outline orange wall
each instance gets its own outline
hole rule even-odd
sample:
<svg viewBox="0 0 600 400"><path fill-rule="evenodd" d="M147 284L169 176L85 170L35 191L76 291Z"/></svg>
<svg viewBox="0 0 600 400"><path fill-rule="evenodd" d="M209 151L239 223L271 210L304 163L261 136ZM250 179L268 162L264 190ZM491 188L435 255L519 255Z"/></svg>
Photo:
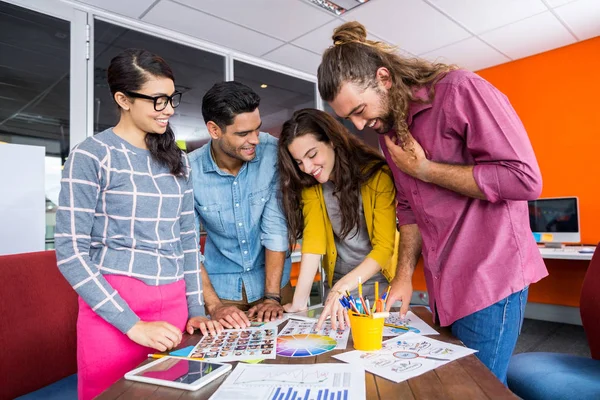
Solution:
<svg viewBox="0 0 600 400"><path fill-rule="evenodd" d="M528 132L540 166L543 178L543 189L541 197L578 196L580 203L581 239L584 244L595 244L600 242L600 36L586 41L477 72L508 96ZM588 262L584 261L546 260L550 275L530 288L529 301L572 306L578 306L581 286ZM415 272L413 284L415 290L426 290L421 261Z"/></svg>
<svg viewBox="0 0 600 400"><path fill-rule="evenodd" d="M600 37L477 72L506 94L526 127L536 154L543 175L543 189L541 197L578 196L580 201L582 243L595 244L600 241L600 50Z"/></svg>

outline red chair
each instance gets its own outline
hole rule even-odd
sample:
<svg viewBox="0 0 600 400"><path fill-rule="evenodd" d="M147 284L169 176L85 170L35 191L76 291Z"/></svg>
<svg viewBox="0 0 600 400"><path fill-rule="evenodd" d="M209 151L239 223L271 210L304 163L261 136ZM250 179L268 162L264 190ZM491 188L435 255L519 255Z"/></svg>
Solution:
<svg viewBox="0 0 600 400"><path fill-rule="evenodd" d="M200 235L199 247L202 254L204 254L205 244L207 236L208 235L204 232L201 232Z"/></svg>
<svg viewBox="0 0 600 400"><path fill-rule="evenodd" d="M3 354L0 358L0 368L3 382L0 386L0 399L11 399L53 384L55 390L60 386L61 399L72 398L64 392L72 385L71 391L76 398L76 375L77 370L76 355L76 323L78 311L78 296L59 271L54 250L39 252L0 256L0 280L2 284L0 299L0 345ZM70 378L69 385L64 384L66 376Z"/></svg>

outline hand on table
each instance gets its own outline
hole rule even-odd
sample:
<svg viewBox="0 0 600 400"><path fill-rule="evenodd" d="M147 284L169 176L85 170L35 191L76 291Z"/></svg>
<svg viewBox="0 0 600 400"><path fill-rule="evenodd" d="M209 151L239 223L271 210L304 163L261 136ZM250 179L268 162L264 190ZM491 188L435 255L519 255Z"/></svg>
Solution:
<svg viewBox="0 0 600 400"><path fill-rule="evenodd" d="M341 304L339 300L343 295L332 289L329 293L325 302L323 311L316 325L316 330L320 330L328 315L330 316L331 328L335 330L338 329L344 329L350 323L347 311Z"/></svg>
<svg viewBox="0 0 600 400"><path fill-rule="evenodd" d="M413 290L412 286L412 282L410 278L406 279L400 278L397 275L390 283L391 289L386 299L386 311L389 311L393 305L397 301L401 301L402 305L399 313L401 320L405 318L408 311L412 295Z"/></svg>
<svg viewBox="0 0 600 400"><path fill-rule="evenodd" d="M193 334L194 329L199 329L204 336L209 334L215 336L223 331L223 327L218 321L214 321L205 317L197 316L189 319L186 325L186 330L189 334Z"/></svg>
<svg viewBox="0 0 600 400"><path fill-rule="evenodd" d="M252 307L248 312L248 317L251 318L256 314L257 320L258 322L267 321L272 321L283 317L283 313L284 309L277 301L269 299L265 299L264 301Z"/></svg>
<svg viewBox="0 0 600 400"><path fill-rule="evenodd" d="M243 329L249 327L251 325L249 320L245 313L234 306L227 306L220 304L213 308L210 312L211 318L213 321L217 321L224 327L230 329Z"/></svg>
<svg viewBox="0 0 600 400"><path fill-rule="evenodd" d="M150 347L162 352L168 350L172 349L179 345L182 339L182 332L173 325L164 321L146 322L142 321L138 321L126 334L130 339L136 343L146 347Z"/></svg>

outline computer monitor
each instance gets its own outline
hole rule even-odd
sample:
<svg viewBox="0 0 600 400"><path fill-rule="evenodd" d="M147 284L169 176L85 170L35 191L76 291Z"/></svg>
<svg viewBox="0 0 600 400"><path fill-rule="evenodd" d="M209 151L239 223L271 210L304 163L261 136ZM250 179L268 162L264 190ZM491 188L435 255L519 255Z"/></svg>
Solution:
<svg viewBox="0 0 600 400"><path fill-rule="evenodd" d="M555 247L559 246L563 243L580 243L579 205L577 197L566 197L562 198L542 198L528 202L529 210L530 226L537 243L544 243L549 247Z"/></svg>

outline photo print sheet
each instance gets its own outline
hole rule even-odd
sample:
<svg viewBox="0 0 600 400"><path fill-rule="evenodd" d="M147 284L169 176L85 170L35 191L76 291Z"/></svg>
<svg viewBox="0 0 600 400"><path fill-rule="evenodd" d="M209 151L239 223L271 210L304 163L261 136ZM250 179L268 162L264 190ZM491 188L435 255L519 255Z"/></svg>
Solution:
<svg viewBox="0 0 600 400"><path fill-rule="evenodd" d="M190 356L194 358L202 358L208 361L214 361L218 362L229 361L239 361L251 359L276 359L276 353L277 329L248 328L246 329L228 329L215 336L209 335L203 336L199 343L195 346Z"/></svg>

